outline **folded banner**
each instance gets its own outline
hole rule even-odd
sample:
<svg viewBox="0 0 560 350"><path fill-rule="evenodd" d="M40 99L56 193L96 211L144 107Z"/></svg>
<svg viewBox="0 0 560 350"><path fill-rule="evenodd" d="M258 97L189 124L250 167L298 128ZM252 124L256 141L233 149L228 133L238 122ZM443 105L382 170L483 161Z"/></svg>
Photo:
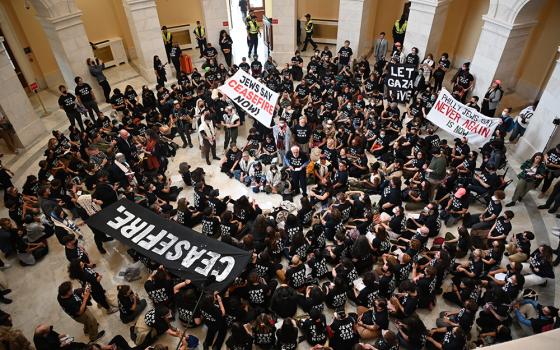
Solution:
<svg viewBox="0 0 560 350"><path fill-rule="evenodd" d="M428 114L426 118L445 131L457 137L466 137L469 143L480 146L489 141L499 123L499 119L486 117L474 109L466 106L455 99L452 96L444 87L440 93L434 105Z"/></svg>
<svg viewBox="0 0 560 350"><path fill-rule="evenodd" d="M275 107L279 94L273 91L241 69L239 69L233 76L226 81L224 85L217 88L232 100L236 104L266 127L271 127Z"/></svg>
<svg viewBox="0 0 560 350"><path fill-rule="evenodd" d="M387 85L392 95L396 98L398 102L408 102L412 91L415 73L415 66L411 64L389 63L388 68Z"/></svg>
<svg viewBox="0 0 560 350"><path fill-rule="evenodd" d="M97 213L87 220L88 225L115 238L131 248L166 267L172 273L179 277L191 279L196 285L204 285L206 280L211 281L205 288L216 290L223 290L239 275L243 272L252 255L248 252L205 236L173 221L162 218L153 212L126 199L122 199Z"/></svg>

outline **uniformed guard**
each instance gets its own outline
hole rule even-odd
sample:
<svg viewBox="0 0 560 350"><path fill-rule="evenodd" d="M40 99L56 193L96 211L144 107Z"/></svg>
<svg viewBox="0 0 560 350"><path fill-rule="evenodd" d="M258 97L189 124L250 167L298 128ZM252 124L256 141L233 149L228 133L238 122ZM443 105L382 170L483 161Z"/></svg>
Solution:
<svg viewBox="0 0 560 350"><path fill-rule="evenodd" d="M250 19L247 23L247 27L248 41L249 51L248 56L251 56L251 52L253 49L254 55L257 55L258 40L258 36L261 35L260 31L260 27L257 21L257 19L256 15L252 14Z"/></svg>
<svg viewBox="0 0 560 350"><path fill-rule="evenodd" d="M403 44L406 30L407 28L407 19L405 16L401 16L401 18L395 21L395 22L392 33L393 35L394 43L400 42L399 43Z"/></svg>
<svg viewBox="0 0 560 350"><path fill-rule="evenodd" d="M305 15L306 21L305 27L306 35L304 42L302 51L306 51L307 45L310 42L313 47L315 51L317 48L317 44L313 41L312 37L314 28L314 24L309 13Z"/></svg>
<svg viewBox="0 0 560 350"><path fill-rule="evenodd" d="M170 54L173 44L173 38L172 34L168 31L166 26L162 26L162 36L164 43L165 48L168 62L170 61Z"/></svg>
<svg viewBox="0 0 560 350"><path fill-rule="evenodd" d="M194 30L194 33L196 38L200 53L200 58L202 58L204 54L204 50L205 50L207 46L207 42L206 33L204 26L201 25L200 21L196 21L196 26Z"/></svg>

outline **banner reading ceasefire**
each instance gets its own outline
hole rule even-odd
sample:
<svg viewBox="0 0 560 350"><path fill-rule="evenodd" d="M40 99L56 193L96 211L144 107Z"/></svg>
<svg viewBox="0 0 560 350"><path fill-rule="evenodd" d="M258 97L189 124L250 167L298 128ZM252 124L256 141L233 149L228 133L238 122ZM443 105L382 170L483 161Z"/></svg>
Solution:
<svg viewBox="0 0 560 350"><path fill-rule="evenodd" d="M445 131L459 138L466 137L469 143L481 146L489 141L499 123L499 119L487 117L454 99L444 87L441 91L435 104L427 115L427 119Z"/></svg>
<svg viewBox="0 0 560 350"><path fill-rule="evenodd" d="M249 114L265 126L270 128L277 100L279 95L273 91L241 69L239 69L233 76L226 81L224 85L219 87L218 89Z"/></svg>
<svg viewBox="0 0 560 350"><path fill-rule="evenodd" d="M98 212L87 220L88 225L113 237L143 255L161 264L178 277L191 279L195 285L206 285L206 281L212 282L207 284L207 288L215 290L223 290L233 282L244 270L251 257L250 253L214 239L207 237L173 221L163 218L143 207L126 199L122 199Z"/></svg>

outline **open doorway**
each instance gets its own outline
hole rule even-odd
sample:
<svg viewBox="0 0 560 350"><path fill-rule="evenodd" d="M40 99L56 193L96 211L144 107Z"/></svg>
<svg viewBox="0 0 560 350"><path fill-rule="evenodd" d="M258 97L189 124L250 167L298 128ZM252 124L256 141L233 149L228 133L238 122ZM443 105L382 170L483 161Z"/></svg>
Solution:
<svg viewBox="0 0 560 350"><path fill-rule="evenodd" d="M4 47L7 54L9 58L10 62L16 73L24 89L28 90L28 83L18 63L13 54L13 52L10 47L7 41L5 40L4 35L2 31L2 28L0 26L0 44Z"/></svg>
<svg viewBox="0 0 560 350"><path fill-rule="evenodd" d="M232 53L233 51L233 60L235 64L239 64L245 56L249 64L252 60L252 57L248 57L248 45L247 38L246 17L245 13L248 14L250 9L251 10L255 11L258 23L261 28L258 42L257 53L259 61L264 64L264 62L268 56L268 50L264 42L264 31L262 19L264 15L265 7L265 0L229 0L230 12L230 32L233 42ZM244 12L242 9L242 5L246 6Z"/></svg>

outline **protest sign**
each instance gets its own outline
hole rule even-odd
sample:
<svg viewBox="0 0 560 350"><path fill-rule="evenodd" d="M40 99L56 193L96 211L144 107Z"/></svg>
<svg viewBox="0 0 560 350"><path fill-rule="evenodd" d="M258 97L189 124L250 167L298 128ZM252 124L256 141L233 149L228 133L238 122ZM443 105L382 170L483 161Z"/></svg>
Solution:
<svg viewBox="0 0 560 350"><path fill-rule="evenodd" d="M278 93L271 90L264 84L255 79L240 68L232 77L225 81L224 85L219 87L218 89L249 114L265 126L270 128L276 103L278 98Z"/></svg>
<svg viewBox="0 0 560 350"><path fill-rule="evenodd" d="M426 118L445 131L457 137L466 137L469 143L480 146L489 141L499 123L499 119L486 117L474 109L467 106L454 99L450 93L443 87L434 105L428 114Z"/></svg>
<svg viewBox="0 0 560 350"><path fill-rule="evenodd" d="M414 74L415 69L414 65L409 64L405 64L389 63L388 66L389 73L387 79L387 85L392 95L400 102L406 102L410 99L410 95L413 88Z"/></svg>
<svg viewBox="0 0 560 350"><path fill-rule="evenodd" d="M122 199L98 212L87 220L88 225L113 237L143 255L166 267L170 272L181 278L190 279L194 284L215 290L222 290L232 283L237 276L243 272L251 256L249 252L245 251L203 235L173 221L160 217L156 213L126 199Z"/></svg>

